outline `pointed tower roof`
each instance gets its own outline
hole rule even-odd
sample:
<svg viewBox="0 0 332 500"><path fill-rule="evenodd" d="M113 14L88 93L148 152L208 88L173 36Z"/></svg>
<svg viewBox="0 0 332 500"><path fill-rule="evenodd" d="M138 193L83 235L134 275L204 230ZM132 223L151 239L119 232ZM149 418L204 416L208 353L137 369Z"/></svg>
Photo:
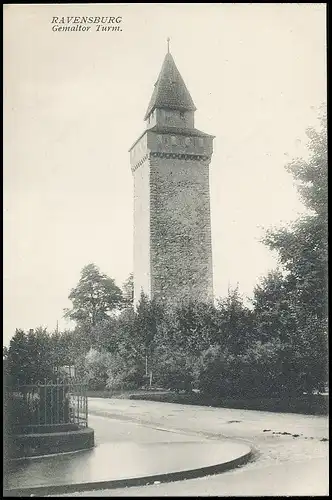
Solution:
<svg viewBox="0 0 332 500"><path fill-rule="evenodd" d="M156 108L176 109L184 111L194 111L197 109L194 104L189 92L174 62L172 55L168 52L166 55L150 101L144 120L146 120L151 112Z"/></svg>

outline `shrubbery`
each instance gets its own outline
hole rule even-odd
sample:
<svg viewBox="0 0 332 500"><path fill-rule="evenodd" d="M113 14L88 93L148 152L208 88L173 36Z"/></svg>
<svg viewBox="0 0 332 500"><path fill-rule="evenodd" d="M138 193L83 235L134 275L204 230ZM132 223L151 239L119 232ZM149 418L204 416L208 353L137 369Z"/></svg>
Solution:
<svg viewBox="0 0 332 500"><path fill-rule="evenodd" d="M125 311L115 320L102 324L103 337L99 337L99 347L95 337L91 338L90 348L85 340L81 345L81 351L78 355L79 338L77 329L74 333L76 342L71 352L67 334L58 336L55 345L53 335L37 335L39 342L46 341L43 358L39 358L39 379L55 376L51 373L52 361L59 354L61 342L67 343L66 361L76 365L76 377L86 384L89 390L99 391L107 389L111 391L134 390L150 383L155 386L178 391L197 389L211 397L238 398L278 397L311 393L315 390L323 390L327 379L324 361L325 353L318 350L316 323L306 325L305 329L294 329L285 322L283 328L274 330L273 335L267 335L267 318L264 313L261 327L257 312L244 306L238 293L231 289L228 299L214 306L190 303L186 310L183 305L177 312L164 310L158 322L154 322L154 335L150 335L147 325L152 324L148 314L156 314L151 303L141 318L140 311ZM22 382L36 381L36 363L28 361L35 356L36 342L27 342L27 336L19 331L13 338L6 358L8 381L15 377ZM17 356L24 351L24 359ZM15 364L17 359L23 359L19 364ZM145 332L149 332L147 339Z"/></svg>

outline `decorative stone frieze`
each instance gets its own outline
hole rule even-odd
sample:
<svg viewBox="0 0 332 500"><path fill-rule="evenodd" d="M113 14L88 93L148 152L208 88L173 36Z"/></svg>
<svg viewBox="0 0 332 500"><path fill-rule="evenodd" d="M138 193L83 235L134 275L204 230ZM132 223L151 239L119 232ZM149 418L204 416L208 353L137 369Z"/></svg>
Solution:
<svg viewBox="0 0 332 500"><path fill-rule="evenodd" d="M172 159L184 160L197 161L206 161L211 159L211 157L210 156L195 154L178 153L156 152L151 152L150 154L150 158Z"/></svg>

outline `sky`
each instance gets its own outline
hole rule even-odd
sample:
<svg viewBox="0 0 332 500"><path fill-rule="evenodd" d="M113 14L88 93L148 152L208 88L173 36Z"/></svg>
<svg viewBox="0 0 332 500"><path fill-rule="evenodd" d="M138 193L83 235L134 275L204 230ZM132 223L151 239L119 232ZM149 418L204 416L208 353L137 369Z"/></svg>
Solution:
<svg viewBox="0 0 332 500"><path fill-rule="evenodd" d="M51 330L73 326L63 318L63 309L71 306L67 296L79 280L81 268L92 262L121 286L133 269L133 183L128 150L145 128L143 118L167 49L166 38L170 37L170 50L197 108L195 127L216 136L210 172L214 293L217 298L226 295L229 286L239 285L240 292L249 298L260 278L277 265L277 258L260 241L266 229L283 225L295 219L304 211L291 176L284 167L290 159L307 155L305 129L316 125L319 108L326 99L326 4L202 4L92 4L4 5L4 270L4 345L8 343L16 328L30 329L42 325ZM52 32L52 16L122 16L121 32L97 32L94 26L87 32Z"/></svg>

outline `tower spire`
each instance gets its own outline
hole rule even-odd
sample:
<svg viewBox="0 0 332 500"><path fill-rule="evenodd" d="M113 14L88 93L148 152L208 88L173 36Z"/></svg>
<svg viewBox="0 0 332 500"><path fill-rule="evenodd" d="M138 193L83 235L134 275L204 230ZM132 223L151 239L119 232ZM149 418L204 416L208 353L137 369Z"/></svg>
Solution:
<svg viewBox="0 0 332 500"><path fill-rule="evenodd" d="M152 111L156 108L172 109L184 111L195 111L196 109L191 97L170 53L170 38L167 36L167 47L168 51L166 55L159 75L154 87L154 89L144 120L146 120Z"/></svg>

